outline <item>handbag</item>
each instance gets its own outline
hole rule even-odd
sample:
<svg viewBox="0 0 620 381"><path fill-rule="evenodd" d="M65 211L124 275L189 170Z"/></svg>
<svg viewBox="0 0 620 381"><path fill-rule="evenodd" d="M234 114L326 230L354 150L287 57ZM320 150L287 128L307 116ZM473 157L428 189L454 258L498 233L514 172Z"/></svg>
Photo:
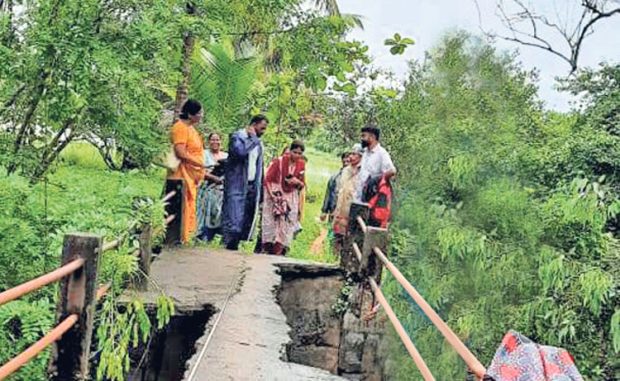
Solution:
<svg viewBox="0 0 620 381"><path fill-rule="evenodd" d="M173 146L171 146L167 153L164 154L161 158L161 163L164 167L173 172L177 171L178 168L181 163L181 160L177 157Z"/></svg>
<svg viewBox="0 0 620 381"><path fill-rule="evenodd" d="M282 193L278 191L274 195L275 197L273 201L273 213L274 217L283 217L288 218L291 211L291 209L287 201L282 198Z"/></svg>
<svg viewBox="0 0 620 381"><path fill-rule="evenodd" d="M287 201L283 197L282 191L278 190L272 195L274 196L273 203L273 212L274 217L278 218L283 217L287 219L291 209ZM284 181L283 174L283 161L280 157L277 161L273 161L270 165L279 165L280 173L280 184Z"/></svg>

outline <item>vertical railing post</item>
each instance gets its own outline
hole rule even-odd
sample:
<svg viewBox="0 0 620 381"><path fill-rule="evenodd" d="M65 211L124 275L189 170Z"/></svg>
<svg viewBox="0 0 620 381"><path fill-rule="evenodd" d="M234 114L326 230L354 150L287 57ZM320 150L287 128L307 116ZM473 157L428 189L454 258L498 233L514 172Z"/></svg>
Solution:
<svg viewBox="0 0 620 381"><path fill-rule="evenodd" d="M152 248L151 244L152 234L152 227L149 222L142 227L138 237L139 247L138 260L139 272L133 280L132 285L136 290L145 291L148 289L148 278L150 274L150 270L152 259Z"/></svg>
<svg viewBox="0 0 620 381"><path fill-rule="evenodd" d="M380 263L374 260L373 250L375 246L385 251L387 244L387 230L368 226L367 221L370 213L368 204L360 203L353 203L350 210L349 219L349 231L344 243L341 255L341 266L357 284L349 298L349 305L342 319L341 336L339 352L339 367L344 373L359 374L364 380L378 380L383 379L383 365L385 342L384 320L376 317L370 320L369 315L374 309L374 295L368 285L368 275L379 280L381 271Z"/></svg>
<svg viewBox="0 0 620 381"><path fill-rule="evenodd" d="M362 250L362 257L359 269L360 274L364 277L371 277L379 284L380 284L383 265L374 253L375 248L380 250L387 255L388 237L388 230L386 229L368 226L364 235L364 240Z"/></svg>
<svg viewBox="0 0 620 381"><path fill-rule="evenodd" d="M175 218L168 225L166 231L166 235L164 240L164 244L169 245L175 245L181 242L183 223L182 224L185 204L184 206L183 197L184 185L183 180L174 180L168 179L166 183L164 195L174 191L177 193L167 202L166 209L167 215L175 215Z"/></svg>
<svg viewBox="0 0 620 381"><path fill-rule="evenodd" d="M355 202L351 206L349 216L349 220L348 233L344 240L340 255L340 267L344 269L347 273L355 274L358 273L359 267L359 263L353 249L353 243L355 243L361 248L364 241L364 233L356 220L360 217L364 221L368 221L369 211L368 204Z"/></svg>
<svg viewBox="0 0 620 381"><path fill-rule="evenodd" d="M56 381L82 381L89 378L89 369L88 369L96 303L96 295L99 260L99 256L102 250L102 237L97 235L78 233L65 235L62 256L62 265L79 258L84 259L84 265L72 274L61 281L60 288L61 293L57 308L57 321L61 321L73 314L79 315L78 323L66 333L53 345L50 367L50 379Z"/></svg>

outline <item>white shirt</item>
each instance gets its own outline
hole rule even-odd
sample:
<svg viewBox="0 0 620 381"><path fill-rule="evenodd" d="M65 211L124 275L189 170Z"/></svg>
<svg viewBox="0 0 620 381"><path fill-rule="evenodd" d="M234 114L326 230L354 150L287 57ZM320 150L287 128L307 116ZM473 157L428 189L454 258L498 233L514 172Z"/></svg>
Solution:
<svg viewBox="0 0 620 381"><path fill-rule="evenodd" d="M248 182L251 182L255 180L256 175L257 163L259 151L259 146L256 146L249 152L248 157Z"/></svg>
<svg viewBox="0 0 620 381"><path fill-rule="evenodd" d="M388 152L378 143L373 149L367 148L364 151L362 155L359 183L360 184L358 188L356 197L358 201L362 199L363 188L369 178L374 178L379 177L390 171L397 171Z"/></svg>
<svg viewBox="0 0 620 381"><path fill-rule="evenodd" d="M256 145L248 154L248 182L254 181L256 177L257 168L257 164L259 153L259 145ZM247 139L249 136L246 130L244 129L240 131L240 135L244 138ZM259 142L260 146L262 146L262 142Z"/></svg>

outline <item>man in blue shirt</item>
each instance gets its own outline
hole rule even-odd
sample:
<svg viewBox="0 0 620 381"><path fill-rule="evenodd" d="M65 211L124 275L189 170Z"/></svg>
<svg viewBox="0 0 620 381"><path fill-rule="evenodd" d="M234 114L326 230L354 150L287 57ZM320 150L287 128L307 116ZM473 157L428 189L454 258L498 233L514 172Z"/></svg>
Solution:
<svg viewBox="0 0 620 381"><path fill-rule="evenodd" d="M224 243L228 250L238 250L239 242L251 238L255 225L262 188L263 166L263 148L260 138L265 131L269 122L265 116L257 115L252 118L249 126L232 134L229 143L229 155L225 170L224 197L222 212L222 227Z"/></svg>

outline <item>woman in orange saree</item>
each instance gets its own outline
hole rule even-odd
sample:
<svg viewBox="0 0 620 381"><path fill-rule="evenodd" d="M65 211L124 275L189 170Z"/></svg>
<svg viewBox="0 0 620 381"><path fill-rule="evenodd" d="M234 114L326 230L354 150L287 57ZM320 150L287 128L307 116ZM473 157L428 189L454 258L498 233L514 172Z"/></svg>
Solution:
<svg viewBox="0 0 620 381"><path fill-rule="evenodd" d="M179 179L184 181L184 204L182 220L182 232L181 239L182 243L188 243L191 239L197 227L196 208L197 190L205 175L204 160L203 155L204 151L203 140L199 132L194 127L200 123L203 115L201 103L190 99L183 105L179 119L172 127L170 135L174 150L176 155L181 162L177 170L168 175L168 179Z"/></svg>

